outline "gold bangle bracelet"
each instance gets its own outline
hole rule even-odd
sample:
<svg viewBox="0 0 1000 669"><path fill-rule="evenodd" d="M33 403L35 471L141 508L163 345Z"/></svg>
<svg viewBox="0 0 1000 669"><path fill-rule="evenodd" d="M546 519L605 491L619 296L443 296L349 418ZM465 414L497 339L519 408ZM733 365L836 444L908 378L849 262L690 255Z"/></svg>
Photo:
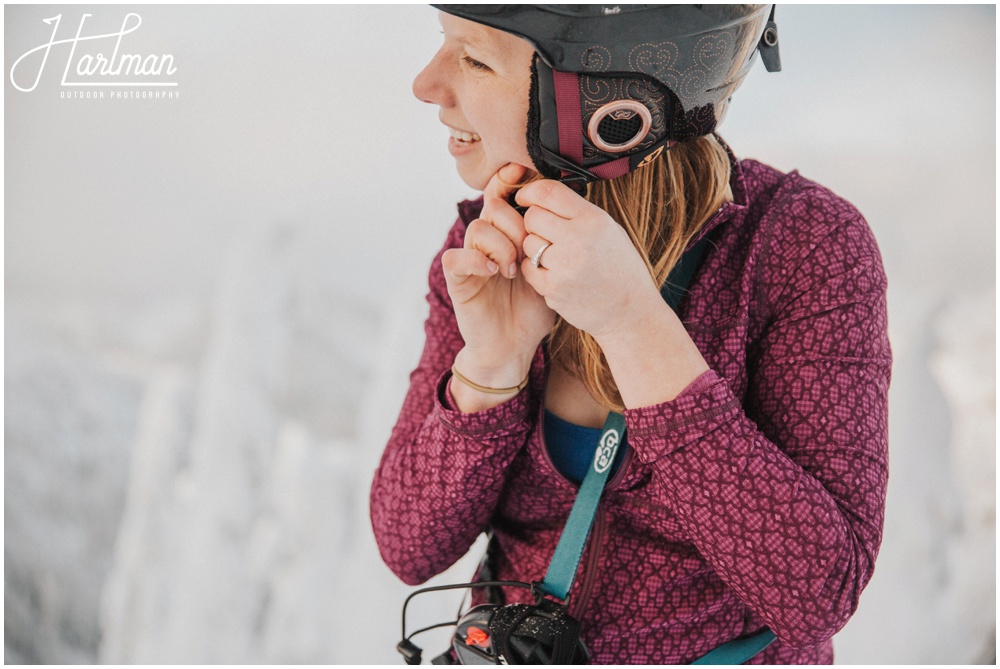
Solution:
<svg viewBox="0 0 1000 669"><path fill-rule="evenodd" d="M454 364L451 369L453 376L463 383L476 390L484 393L493 394L507 394L518 393L527 385L530 374L523 379L517 386L506 388L491 388L477 384L466 377L459 372Z"/></svg>

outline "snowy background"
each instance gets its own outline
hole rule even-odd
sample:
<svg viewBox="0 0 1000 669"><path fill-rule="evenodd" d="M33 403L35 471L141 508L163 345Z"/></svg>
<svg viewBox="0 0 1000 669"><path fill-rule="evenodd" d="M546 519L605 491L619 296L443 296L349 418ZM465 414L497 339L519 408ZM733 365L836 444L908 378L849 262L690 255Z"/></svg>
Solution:
<svg viewBox="0 0 1000 669"><path fill-rule="evenodd" d="M421 349L427 267L455 216L454 202L471 194L455 175L435 111L412 98L409 83L440 43L435 11L427 7L7 6L4 13L5 85L5 660L15 662L258 662L397 663L399 606L408 590L380 563L367 518L367 488ZM839 663L963 663L995 661L995 113L995 7L781 6L778 15L784 73L754 72L736 97L722 133L736 152L815 179L858 205L877 234L890 280L890 330L896 360L891 391L891 474L885 537L877 571L856 616L835 641ZM63 13L60 37L69 37L89 11L85 34L117 31L128 10L141 14L142 27L124 42L135 52L174 55L180 96L174 100L65 100L58 96L68 48L55 46L37 90L20 93L9 81L11 63L52 33L42 20ZM443 621L458 608L457 597L445 593L413 610L413 623ZM440 581L468 579L476 550ZM443 645L424 637L428 653Z"/></svg>

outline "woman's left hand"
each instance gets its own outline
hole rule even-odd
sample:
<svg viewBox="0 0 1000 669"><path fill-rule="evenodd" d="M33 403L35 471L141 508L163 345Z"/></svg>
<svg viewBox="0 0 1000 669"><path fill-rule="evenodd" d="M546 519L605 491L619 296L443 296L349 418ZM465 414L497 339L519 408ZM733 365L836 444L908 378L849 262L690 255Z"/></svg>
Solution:
<svg viewBox="0 0 1000 669"><path fill-rule="evenodd" d="M520 263L525 280L545 299L547 304L570 324L599 340L624 328L632 328L646 310L664 307L662 299L645 263L624 229L603 210L580 196L567 186L555 180L539 180L522 187L516 195L517 203L528 208L523 217L527 233L522 245L526 258ZM544 251L537 269L529 261L545 243L551 243Z"/></svg>

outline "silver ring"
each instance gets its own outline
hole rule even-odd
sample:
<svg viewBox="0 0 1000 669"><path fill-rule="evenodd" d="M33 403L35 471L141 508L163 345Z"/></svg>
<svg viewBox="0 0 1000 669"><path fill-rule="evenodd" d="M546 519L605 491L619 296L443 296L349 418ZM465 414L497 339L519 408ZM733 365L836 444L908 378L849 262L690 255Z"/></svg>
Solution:
<svg viewBox="0 0 1000 669"><path fill-rule="evenodd" d="M547 248L551 246L551 242L546 242L532 257L530 261L535 269L539 268L542 255Z"/></svg>

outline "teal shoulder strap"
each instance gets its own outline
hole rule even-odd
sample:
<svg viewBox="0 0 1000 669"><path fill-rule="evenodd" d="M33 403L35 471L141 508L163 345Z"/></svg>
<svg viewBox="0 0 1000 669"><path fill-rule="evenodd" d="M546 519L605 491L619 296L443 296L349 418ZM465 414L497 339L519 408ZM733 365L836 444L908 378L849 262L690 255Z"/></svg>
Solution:
<svg viewBox="0 0 1000 669"><path fill-rule="evenodd" d="M603 490L619 447L625 437L625 419L620 413L609 412L590 467L583 481L541 586L542 591L563 600L567 598L576 574L596 513Z"/></svg>
<svg viewBox="0 0 1000 669"><path fill-rule="evenodd" d="M701 260L709 243L707 234L684 253L670 274L660 291L663 298L672 309L676 312L696 271L701 264Z"/></svg>
<svg viewBox="0 0 1000 669"><path fill-rule="evenodd" d="M734 665L743 664L763 650L774 641L776 637L770 629L765 628L763 631L749 637L733 640L718 647L692 662L692 664L723 665Z"/></svg>

